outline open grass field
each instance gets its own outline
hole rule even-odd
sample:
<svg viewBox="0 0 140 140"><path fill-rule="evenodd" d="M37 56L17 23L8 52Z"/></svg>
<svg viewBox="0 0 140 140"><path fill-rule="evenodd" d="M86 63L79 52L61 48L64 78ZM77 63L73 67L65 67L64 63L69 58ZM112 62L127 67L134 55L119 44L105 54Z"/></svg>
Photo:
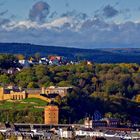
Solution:
<svg viewBox="0 0 140 140"><path fill-rule="evenodd" d="M20 101L11 101L13 100L9 101L1 101L0 104L0 109L5 109L9 110L10 109L14 109L18 110L27 108L32 110L33 109L42 110L44 106L46 106L48 103L40 99L32 98L27 98L29 99L25 99Z"/></svg>
<svg viewBox="0 0 140 140"><path fill-rule="evenodd" d="M47 102L40 99L34 98L30 98L26 99L18 101L11 100L7 101L0 101L0 122L4 122L8 121L12 123L16 123L14 122L21 123L43 123L44 121L43 115L44 113L44 107L48 104Z"/></svg>

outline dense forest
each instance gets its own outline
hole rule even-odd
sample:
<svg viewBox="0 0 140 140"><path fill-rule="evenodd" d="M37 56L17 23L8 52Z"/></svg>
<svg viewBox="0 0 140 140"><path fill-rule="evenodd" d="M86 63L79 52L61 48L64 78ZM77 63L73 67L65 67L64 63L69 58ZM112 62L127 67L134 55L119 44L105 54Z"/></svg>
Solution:
<svg viewBox="0 0 140 140"><path fill-rule="evenodd" d="M27 57L33 55L38 52L42 55L40 56L57 55L63 56L71 60L88 60L100 63L123 63L121 62L128 63L139 63L140 65L140 49L133 48L125 48L111 49L113 48L105 49L87 49L73 48L57 46L44 46L31 44L11 43L0 43L0 53L18 54L22 54L26 56Z"/></svg>
<svg viewBox="0 0 140 140"><path fill-rule="evenodd" d="M60 122L66 123L71 122L81 122L85 116L89 115L94 117L94 112L99 111L102 117L108 116L120 118L122 122L140 122L140 104L136 102L137 95L140 95L140 66L137 64L125 64L127 63L109 64L105 63L101 64L97 63L87 64L86 60L77 64L57 66L37 65L27 68L23 68L21 71L11 75L9 74L0 73L0 83L5 85L10 84L18 85L23 88L39 88L43 86L47 87L52 85L57 86L72 86L73 90L68 93L67 97L64 97L62 100L58 97L56 101L60 108ZM5 58L6 62L0 61L1 70L8 65L12 63ZM28 113L26 107L26 111L19 111L19 114L23 112ZM15 110L11 110L12 113L16 114ZM42 119L38 120L37 122L41 123ZM10 58L14 59L12 55ZM17 118L13 119L17 121Z"/></svg>

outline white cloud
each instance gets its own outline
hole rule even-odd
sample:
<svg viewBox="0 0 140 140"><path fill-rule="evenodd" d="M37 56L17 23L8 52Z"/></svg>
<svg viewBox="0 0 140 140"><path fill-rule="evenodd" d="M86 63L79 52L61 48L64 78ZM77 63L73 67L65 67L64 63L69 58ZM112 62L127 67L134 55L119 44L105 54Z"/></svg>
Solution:
<svg viewBox="0 0 140 140"><path fill-rule="evenodd" d="M56 19L51 22L45 23L40 26L41 27L46 28L59 27L63 26L64 24L68 23L72 24L73 20L70 18L66 17L62 17L57 19Z"/></svg>
<svg viewBox="0 0 140 140"><path fill-rule="evenodd" d="M17 29L15 28L23 29L36 28L38 28L38 24L35 22L31 22L33 21L25 20L27 21L22 21L16 22L12 21L14 22L10 22L7 24L2 26L3 29L4 27L4 29L9 31L12 30Z"/></svg>
<svg viewBox="0 0 140 140"><path fill-rule="evenodd" d="M80 22L74 18L70 17L61 17L59 18L49 22L43 23L39 23L27 20L25 21L16 22L12 22L12 21L2 25L0 25L0 32L1 30L0 38L0 42L23 42L30 43L47 45L64 46L83 47L87 48L102 47L119 47L131 45L136 47L137 45L139 48L140 42L140 22L135 22L137 23L132 22L118 23L120 24L114 23L108 23L100 19L88 19L84 21Z"/></svg>

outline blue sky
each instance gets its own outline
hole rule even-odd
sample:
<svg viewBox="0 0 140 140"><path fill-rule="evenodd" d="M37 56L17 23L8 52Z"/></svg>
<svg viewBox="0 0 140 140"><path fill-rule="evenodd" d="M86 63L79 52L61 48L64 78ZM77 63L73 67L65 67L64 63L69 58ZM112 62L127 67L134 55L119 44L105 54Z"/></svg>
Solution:
<svg viewBox="0 0 140 140"><path fill-rule="evenodd" d="M0 42L15 42L30 43L46 45L53 45L58 46L90 48L105 47L139 47L140 45L140 8L140 0L0 0L0 32L1 30L0 38Z"/></svg>
<svg viewBox="0 0 140 140"><path fill-rule="evenodd" d="M139 20L140 16L140 10L138 10L140 7L140 0L59 0L59 3L58 0L43 0L43 1L48 3L49 4L51 8L50 11L52 12L56 11L59 14L61 14L67 11L72 10L77 10L78 12L82 12L86 13L90 16L93 16L95 11L98 10L107 5L111 5L115 7L117 9L121 11L121 10L130 9L131 11L131 16L129 20ZM15 20L20 20L27 19L29 11L33 4L40 0L0 0L0 3L4 6L1 6L1 9L4 10L8 10L8 16L13 15L17 16L16 17ZM116 20L120 21L126 20L126 19L120 16L119 16L115 18L117 19Z"/></svg>

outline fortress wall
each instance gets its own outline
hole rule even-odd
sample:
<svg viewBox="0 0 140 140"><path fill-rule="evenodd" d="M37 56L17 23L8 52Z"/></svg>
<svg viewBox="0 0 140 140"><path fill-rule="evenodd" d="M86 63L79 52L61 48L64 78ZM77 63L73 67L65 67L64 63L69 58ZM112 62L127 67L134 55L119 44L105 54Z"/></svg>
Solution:
<svg viewBox="0 0 140 140"><path fill-rule="evenodd" d="M28 98L38 98L47 102L50 102L50 99L47 98L42 96L39 94L28 94Z"/></svg>

